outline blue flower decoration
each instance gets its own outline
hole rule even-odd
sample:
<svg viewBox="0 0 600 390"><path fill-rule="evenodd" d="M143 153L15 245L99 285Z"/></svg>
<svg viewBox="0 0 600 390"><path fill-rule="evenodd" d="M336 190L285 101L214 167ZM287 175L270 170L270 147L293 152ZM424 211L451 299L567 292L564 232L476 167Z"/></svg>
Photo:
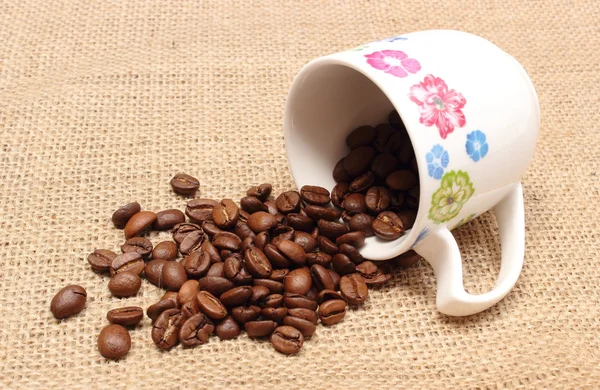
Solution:
<svg viewBox="0 0 600 390"><path fill-rule="evenodd" d="M483 132L479 130L475 130L467 135L466 148L466 153L470 156L472 160L476 162L487 155L489 147L486 141L486 136Z"/></svg>
<svg viewBox="0 0 600 390"><path fill-rule="evenodd" d="M426 237L430 231L426 226L418 235L416 240L411 246L409 249L413 249L416 245Z"/></svg>
<svg viewBox="0 0 600 390"><path fill-rule="evenodd" d="M431 151L426 154L426 158L429 176L433 177L434 179L439 180L443 177L444 169L448 166L449 162L449 154L441 145L437 144L431 149Z"/></svg>
<svg viewBox="0 0 600 390"><path fill-rule="evenodd" d="M402 41L407 40L407 38L402 36L396 36L387 38L381 40L381 42L387 42Z"/></svg>

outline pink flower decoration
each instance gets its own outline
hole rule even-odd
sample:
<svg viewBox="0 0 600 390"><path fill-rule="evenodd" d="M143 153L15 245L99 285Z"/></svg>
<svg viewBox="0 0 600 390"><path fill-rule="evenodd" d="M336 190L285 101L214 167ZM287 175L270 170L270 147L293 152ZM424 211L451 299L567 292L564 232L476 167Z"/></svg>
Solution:
<svg viewBox="0 0 600 390"><path fill-rule="evenodd" d="M407 54L401 51L393 50L380 50L364 56L367 58L367 63L376 69L381 70L394 76L402 78L408 76L408 73L416 74L421 68L421 67L418 61L412 58L408 58Z"/></svg>
<svg viewBox="0 0 600 390"><path fill-rule="evenodd" d="M448 90L446 83L441 79L430 74L425 77L424 81L411 87L409 96L412 101L419 105L420 118L420 122L427 126L436 125L439 131L440 136L445 139L449 133L453 132L455 127L461 127L465 125L466 121L464 114L461 110L466 103L466 99L459 93L452 89Z"/></svg>

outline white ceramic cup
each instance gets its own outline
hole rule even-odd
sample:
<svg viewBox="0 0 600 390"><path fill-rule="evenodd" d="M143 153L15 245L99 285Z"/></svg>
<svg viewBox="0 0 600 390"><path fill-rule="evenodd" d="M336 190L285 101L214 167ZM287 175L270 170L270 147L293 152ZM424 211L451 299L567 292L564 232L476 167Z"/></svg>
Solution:
<svg viewBox="0 0 600 390"><path fill-rule="evenodd" d="M440 30L410 33L370 43L351 50L319 58L306 65L296 77L289 92L284 115L284 135L290 167L298 188L306 184L319 185L331 190L335 184L332 174L335 163L349 152L344 139L355 127L385 122L391 110L396 109L406 127L414 150L420 177L420 202L415 225L400 239L386 242L376 237L369 237L361 251L365 258L376 260L388 259L413 249L432 265L437 279L437 307L443 313L456 316L470 315L487 309L502 299L514 287L522 268L524 253L524 212L521 179L533 155L540 124L539 103L532 82L523 68L515 59L487 40L465 32ZM476 295L468 294L463 287L461 254L450 230L491 209L494 210L499 229L502 253L500 273L495 287L487 293Z"/></svg>

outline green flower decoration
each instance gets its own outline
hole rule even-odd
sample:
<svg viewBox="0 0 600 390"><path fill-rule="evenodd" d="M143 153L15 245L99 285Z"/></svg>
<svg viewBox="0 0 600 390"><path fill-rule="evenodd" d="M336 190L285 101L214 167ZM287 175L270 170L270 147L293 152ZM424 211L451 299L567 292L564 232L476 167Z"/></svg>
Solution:
<svg viewBox="0 0 600 390"><path fill-rule="evenodd" d="M463 171L459 170L457 171L449 171L442 177L440 187L432 196L431 207L429 211L429 218L437 224L446 222L457 216L463 206L471 197L475 191L473 187L468 174Z"/></svg>
<svg viewBox="0 0 600 390"><path fill-rule="evenodd" d="M469 215L460 220L454 225L452 227L450 230L453 230L469 222L475 217L475 213L473 213Z"/></svg>

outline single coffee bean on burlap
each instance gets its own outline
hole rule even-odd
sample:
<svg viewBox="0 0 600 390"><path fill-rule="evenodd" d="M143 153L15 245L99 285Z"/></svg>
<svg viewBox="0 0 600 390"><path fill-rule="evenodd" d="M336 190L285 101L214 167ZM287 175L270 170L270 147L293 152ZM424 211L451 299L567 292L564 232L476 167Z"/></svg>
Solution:
<svg viewBox="0 0 600 390"><path fill-rule="evenodd" d="M187 319L183 324L179 330L178 336L179 340L184 347L192 347L203 344L208 340L209 336L213 333L215 329L214 325L210 319L202 313L196 313Z"/></svg>
<svg viewBox="0 0 600 390"><path fill-rule="evenodd" d="M126 239L136 236L138 236L142 233L152 225L156 219L156 214L152 212L148 211L140 211L131 217L128 221L124 228L124 234Z"/></svg>
<svg viewBox="0 0 600 390"><path fill-rule="evenodd" d="M253 321L259 318L261 310L261 308L257 306L253 305L248 306L244 305L242 306L235 307L231 310L231 314L236 321L240 324L245 324L246 322Z"/></svg>
<svg viewBox="0 0 600 390"><path fill-rule="evenodd" d="M384 152L376 156L371 165L370 169L378 179L383 180L391 173L397 170L398 166L398 160L394 155L390 153Z"/></svg>
<svg viewBox="0 0 600 390"><path fill-rule="evenodd" d="M330 201L330 192L326 189L322 187L317 186L305 185L300 190L300 195L302 200L306 203L312 205L318 205L323 206L327 205Z"/></svg>
<svg viewBox="0 0 600 390"><path fill-rule="evenodd" d="M131 272L136 274L141 275L145 268L145 264L140 254L136 252L127 252L129 253L124 253L115 257L111 263L110 270L111 277L116 274L126 272Z"/></svg>
<svg viewBox="0 0 600 390"><path fill-rule="evenodd" d="M372 236L373 234L372 223L375 218L367 214L361 213L357 213L351 217L348 223L349 227L351 231L360 231L364 232L366 237Z"/></svg>
<svg viewBox="0 0 600 390"><path fill-rule="evenodd" d="M162 268L167 261L163 259L156 259L152 260L145 264L144 274L146 279L158 287L163 287L164 283L162 280Z"/></svg>
<svg viewBox="0 0 600 390"><path fill-rule="evenodd" d="M245 322L244 327L248 336L253 338L264 337L270 336L278 325L275 321L269 320L257 320L253 321Z"/></svg>
<svg viewBox="0 0 600 390"><path fill-rule="evenodd" d="M178 302L174 299L161 299L160 301L148 307L146 313L149 318L154 322L160 315L164 311L171 309L178 309Z"/></svg>
<svg viewBox="0 0 600 390"><path fill-rule="evenodd" d="M342 157L336 164L333 170L333 177L336 182L347 182L351 181L353 177L348 173L344 167L344 163L345 157Z"/></svg>
<svg viewBox="0 0 600 390"><path fill-rule="evenodd" d="M404 234L405 230L402 221L395 213L388 211L384 211L377 216L372 223L373 233L384 240L394 240L400 237Z"/></svg>
<svg viewBox="0 0 600 390"><path fill-rule="evenodd" d="M63 319L81 312L85 306L87 297L87 293L85 289L78 285L68 285L60 290L53 298L50 305L51 311L55 318L59 319Z"/></svg>
<svg viewBox="0 0 600 390"><path fill-rule="evenodd" d="M338 237L344 234L349 232L349 228L346 224L339 222L323 220L320 220L316 223L319 229L319 233L324 236L330 239L334 240Z"/></svg>
<svg viewBox="0 0 600 390"><path fill-rule="evenodd" d="M104 273L109 272L111 262L118 255L114 252L109 250L103 249L98 249L93 252L89 254L87 260L91 267L95 272Z"/></svg>
<svg viewBox="0 0 600 390"><path fill-rule="evenodd" d="M195 194L198 189L200 184L197 179L187 174L180 173L171 178L170 184L174 192L178 194L187 196Z"/></svg>
<svg viewBox="0 0 600 390"><path fill-rule="evenodd" d="M240 214L239 211L240 211L238 207L232 199L223 199L215 206L212 212L213 219L215 223L219 228L223 229L227 229L235 226Z"/></svg>
<svg viewBox="0 0 600 390"><path fill-rule="evenodd" d="M241 329L239 325L232 316L228 316L220 322L216 327L215 332L217 336L218 336L220 340L228 340L233 339L238 337L241 332Z"/></svg>
<svg viewBox="0 0 600 390"><path fill-rule="evenodd" d="M148 259L153 249L153 245L151 241L143 237L133 237L125 241L126 242L121 246L122 253L135 252L139 253L146 261Z"/></svg>
<svg viewBox="0 0 600 390"><path fill-rule="evenodd" d="M188 280L183 283L178 292L177 297L177 301L179 305L183 305L186 302L190 300L195 299L197 294L200 290L199 283L197 280Z"/></svg>
<svg viewBox="0 0 600 390"><path fill-rule="evenodd" d="M371 171L367 171L350 182L349 189L352 192L363 193L374 184L376 177Z"/></svg>
<svg viewBox="0 0 600 390"><path fill-rule="evenodd" d="M206 221L212 221L213 219L212 213L214 208L219 204L216 200L201 198L203 199L193 199L189 201L186 205L185 213L189 218L191 222L200 224Z"/></svg>
<svg viewBox="0 0 600 390"><path fill-rule="evenodd" d="M348 303L354 305L362 304L367 300L368 296L368 289L366 284L364 280L360 274L356 273L351 274L342 276L340 283L340 291Z"/></svg>
<svg viewBox="0 0 600 390"><path fill-rule="evenodd" d="M132 202L120 207L113 213L112 217L112 221L115 227L119 229L123 229L131 217L141 211L141 205L137 202Z"/></svg>
<svg viewBox="0 0 600 390"><path fill-rule="evenodd" d="M276 328L273 332L270 338L271 344L273 345L274 349L281 353L289 355L298 353L301 349L303 345L304 338L301 332L297 329L293 327L284 325Z"/></svg>
<svg viewBox="0 0 600 390"><path fill-rule="evenodd" d="M338 253L332 257L332 267L338 274L343 275L349 274L355 272L355 268L356 266L350 259L346 254Z"/></svg>
<svg viewBox="0 0 600 390"><path fill-rule="evenodd" d="M123 326L116 324L112 324L103 328L98 336L97 345L99 351L102 356L108 359L112 359L116 360L125 356L129 351L131 347L131 339L128 330Z"/></svg>
<svg viewBox="0 0 600 390"><path fill-rule="evenodd" d="M156 245L152 251L152 259L156 259L175 260L178 254L178 250L176 242L171 241L163 241Z"/></svg>
<svg viewBox="0 0 600 390"><path fill-rule="evenodd" d="M176 261L168 261L162 268L162 279L165 288L171 291L178 291L181 287L188 279L185 269L182 264Z"/></svg>
<svg viewBox="0 0 600 390"><path fill-rule="evenodd" d="M141 287L142 282L140 277L136 274L131 272L122 272L112 276L108 284L108 288L113 296L118 297L130 297L136 295Z"/></svg>
<svg viewBox="0 0 600 390"><path fill-rule="evenodd" d="M345 142L351 149L355 149L362 146L367 146L371 145L374 141L377 135L377 131L374 127L365 125L366 126L361 126L353 130L346 138Z"/></svg>
<svg viewBox="0 0 600 390"><path fill-rule="evenodd" d="M153 341L160 349L167 350L175 346L178 342L179 331L187 319L187 318L181 310L177 309L169 309L162 312L154 322L151 335Z"/></svg>
<svg viewBox="0 0 600 390"><path fill-rule="evenodd" d="M255 278L254 280L253 278L253 285L257 286L261 285L267 287L272 294L280 294L284 292L284 285L283 283L268 279L259 279Z"/></svg>
<svg viewBox="0 0 600 390"><path fill-rule="evenodd" d="M418 184L417 178L414 173L409 170L403 169L405 170L398 170L391 173L386 177L386 184L392 189L405 191L410 189Z"/></svg>
<svg viewBox="0 0 600 390"><path fill-rule="evenodd" d="M289 326L293 327L299 330L305 338L310 338L316 331L316 325L308 320L301 318L295 317L288 315L283 320L283 324Z"/></svg>
<svg viewBox="0 0 600 390"><path fill-rule="evenodd" d="M344 158L343 163L344 170L353 178L358 176L366 172L369 168L376 155L376 151L372 147L368 146L362 146L353 150Z"/></svg>
<svg viewBox="0 0 600 390"><path fill-rule="evenodd" d="M120 325L124 326L133 327L137 325L142 319L144 313L142 307L132 306L128 306L110 310L107 314L107 320L111 323Z"/></svg>
<svg viewBox="0 0 600 390"><path fill-rule="evenodd" d="M322 323L326 325L333 325L338 323L344 319L346 312L346 301L339 299L333 299L331 300L325 300L319 307L319 317Z"/></svg>
<svg viewBox="0 0 600 390"><path fill-rule="evenodd" d="M301 204L301 199L299 193L296 191L288 191L282 193L277 197L276 202L277 209L282 213L285 214L292 212L299 212Z"/></svg>
<svg viewBox="0 0 600 390"><path fill-rule="evenodd" d="M151 227L155 230L163 231L171 229L178 224L185 222L185 216L183 212L177 209L168 209L156 213L156 219Z"/></svg>
<svg viewBox="0 0 600 390"><path fill-rule="evenodd" d="M233 283L229 280L223 277L207 276L199 279L200 289L203 291L207 291L215 296L219 296L225 292L235 287Z"/></svg>
<svg viewBox="0 0 600 390"><path fill-rule="evenodd" d="M179 224L175 226L172 230L173 239L179 244L181 244L187 235L193 232L199 231L203 232L202 228L198 225L193 223L188 223L184 222Z"/></svg>
<svg viewBox="0 0 600 390"><path fill-rule="evenodd" d="M272 185L268 183L264 183L257 186L250 187L247 191L246 194L248 196L252 196L257 198L261 201L263 202L267 201L272 191Z"/></svg>

